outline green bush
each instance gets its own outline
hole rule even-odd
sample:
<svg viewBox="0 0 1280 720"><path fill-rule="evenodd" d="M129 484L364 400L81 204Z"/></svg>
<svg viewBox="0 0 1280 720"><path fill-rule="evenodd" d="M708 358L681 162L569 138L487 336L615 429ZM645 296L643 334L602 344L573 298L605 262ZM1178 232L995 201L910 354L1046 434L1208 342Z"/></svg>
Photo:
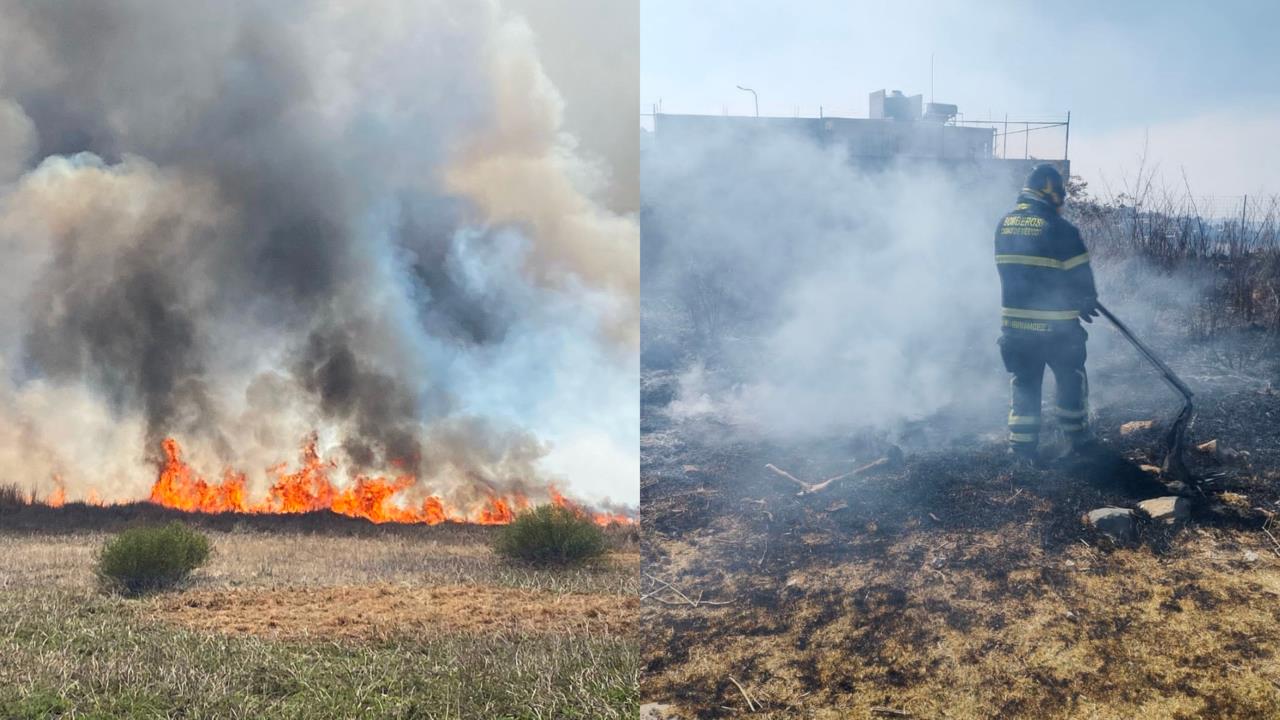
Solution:
<svg viewBox="0 0 1280 720"><path fill-rule="evenodd" d="M209 542L203 534L177 521L161 526L143 526L124 531L106 543L98 558L97 576L105 589L129 594L139 594L172 586L186 578L191 571L205 563L209 554Z"/></svg>
<svg viewBox="0 0 1280 720"><path fill-rule="evenodd" d="M513 522L500 529L495 548L499 554L514 560L541 565L566 565L580 563L602 555L606 548L605 533L592 520L571 509L548 504L539 506L518 515Z"/></svg>

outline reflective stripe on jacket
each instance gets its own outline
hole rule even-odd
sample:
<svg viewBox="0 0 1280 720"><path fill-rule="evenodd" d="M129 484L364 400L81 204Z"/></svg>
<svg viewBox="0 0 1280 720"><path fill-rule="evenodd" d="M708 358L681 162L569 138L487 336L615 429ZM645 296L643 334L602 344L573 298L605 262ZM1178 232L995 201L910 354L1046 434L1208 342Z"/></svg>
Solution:
<svg viewBox="0 0 1280 720"><path fill-rule="evenodd" d="M1081 308L1091 307L1097 296L1087 250L1076 227L1060 217L1049 204L1024 193L1019 198L1015 209L1002 218L995 232L995 259L1002 286L1002 326L1018 330L1049 332L1064 327L1076 325Z"/></svg>

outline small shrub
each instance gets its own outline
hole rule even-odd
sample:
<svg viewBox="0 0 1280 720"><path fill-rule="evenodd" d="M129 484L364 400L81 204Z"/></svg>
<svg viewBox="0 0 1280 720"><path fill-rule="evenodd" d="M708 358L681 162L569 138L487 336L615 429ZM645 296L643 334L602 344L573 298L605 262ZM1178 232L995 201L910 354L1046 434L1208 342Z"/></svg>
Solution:
<svg viewBox="0 0 1280 720"><path fill-rule="evenodd" d="M513 522L500 529L495 548L499 554L510 559L539 565L566 565L584 562L604 554L607 544L604 532L590 519L571 509L548 504L536 507L517 516Z"/></svg>
<svg viewBox="0 0 1280 720"><path fill-rule="evenodd" d="M104 588L129 594L139 594L172 586L186 578L191 571L205 563L209 554L209 542L203 534L176 521L166 525L137 527L124 531L106 543L98 558L97 575Z"/></svg>

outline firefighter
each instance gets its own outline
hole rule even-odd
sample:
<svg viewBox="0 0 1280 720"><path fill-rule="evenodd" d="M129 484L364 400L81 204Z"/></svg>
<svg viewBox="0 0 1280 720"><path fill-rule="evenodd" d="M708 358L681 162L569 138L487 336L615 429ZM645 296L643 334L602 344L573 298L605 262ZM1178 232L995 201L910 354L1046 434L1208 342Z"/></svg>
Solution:
<svg viewBox="0 0 1280 720"><path fill-rule="evenodd" d="M1096 292L1089 256L1078 229L1060 216L1066 196L1062 176L1052 165L1042 164L1035 167L1018 196L1015 208L1003 217L995 231L995 259L1002 289L1002 330L999 345L1004 366L1012 374L1008 422L1010 453L1021 460L1036 461L1041 427L1041 394L1045 366L1053 371L1057 389L1055 414L1073 452L1086 451L1092 443L1088 427L1088 383L1085 367L1087 334L1079 321L1090 322L1098 315Z"/></svg>

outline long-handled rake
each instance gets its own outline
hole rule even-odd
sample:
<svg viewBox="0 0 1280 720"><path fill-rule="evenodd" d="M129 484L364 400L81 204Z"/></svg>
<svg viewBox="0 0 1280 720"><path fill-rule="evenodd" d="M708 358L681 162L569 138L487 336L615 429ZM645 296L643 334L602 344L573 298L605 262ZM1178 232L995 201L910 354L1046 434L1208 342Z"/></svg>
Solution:
<svg viewBox="0 0 1280 720"><path fill-rule="evenodd" d="M1186 430L1194 412L1193 403L1193 393L1183 381L1139 339L1134 335L1132 331L1104 306L1097 304L1098 311L1111 322L1123 337L1127 340L1156 368L1167 383L1184 398L1183 406L1166 435L1167 452L1161 466L1165 476L1191 487L1196 487L1185 462L1186 442Z"/></svg>

